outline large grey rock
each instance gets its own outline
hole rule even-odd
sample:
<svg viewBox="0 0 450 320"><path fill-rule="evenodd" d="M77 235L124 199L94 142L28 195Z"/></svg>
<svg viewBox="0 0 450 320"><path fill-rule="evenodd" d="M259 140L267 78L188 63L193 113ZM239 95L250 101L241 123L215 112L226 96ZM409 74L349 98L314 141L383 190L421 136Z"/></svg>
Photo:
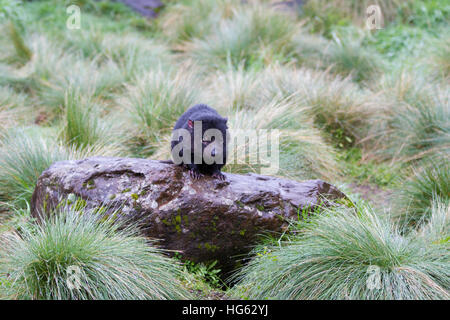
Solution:
<svg viewBox="0 0 450 320"><path fill-rule="evenodd" d="M316 206L326 199L336 199L346 197L343 193L324 181L314 180L299 182L284 179L253 174L243 175L225 173L226 182L207 177L195 181L191 179L187 171L179 166L146 159L114 158L96 157L78 161L64 161L55 163L40 176L32 199L32 216L39 218L49 213L57 206L61 199L80 197L88 207L105 206L112 208L122 206L121 217L140 221L144 227L143 232L150 237L160 239L163 248L181 251L184 256L194 261L203 261L218 260L223 268L232 267L239 255L247 253L260 235L266 232L281 232L286 226L286 218L297 219L299 209Z"/></svg>

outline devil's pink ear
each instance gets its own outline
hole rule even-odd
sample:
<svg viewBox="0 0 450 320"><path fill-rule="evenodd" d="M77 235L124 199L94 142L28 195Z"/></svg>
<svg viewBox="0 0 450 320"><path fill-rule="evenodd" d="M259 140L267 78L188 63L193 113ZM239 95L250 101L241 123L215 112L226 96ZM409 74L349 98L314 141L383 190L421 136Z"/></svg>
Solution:
<svg viewBox="0 0 450 320"><path fill-rule="evenodd" d="M192 129L194 126L194 122L193 121L189 119L188 122L188 127Z"/></svg>

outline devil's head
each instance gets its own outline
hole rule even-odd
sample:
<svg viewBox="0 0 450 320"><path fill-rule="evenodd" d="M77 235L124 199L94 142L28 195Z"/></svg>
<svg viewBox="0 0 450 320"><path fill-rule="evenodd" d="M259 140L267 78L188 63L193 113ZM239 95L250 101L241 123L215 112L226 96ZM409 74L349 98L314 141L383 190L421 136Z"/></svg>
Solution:
<svg viewBox="0 0 450 320"><path fill-rule="evenodd" d="M190 133L191 139L191 146L192 154L197 153L197 159L202 159L200 163L209 164L215 163L224 164L226 161L227 126L227 119L220 117L206 115L195 120L188 119L187 129Z"/></svg>

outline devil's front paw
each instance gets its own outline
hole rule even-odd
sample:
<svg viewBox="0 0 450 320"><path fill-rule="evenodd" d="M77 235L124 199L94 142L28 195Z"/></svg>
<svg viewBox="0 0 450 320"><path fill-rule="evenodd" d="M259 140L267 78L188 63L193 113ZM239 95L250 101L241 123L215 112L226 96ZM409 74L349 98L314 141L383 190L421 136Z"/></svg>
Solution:
<svg viewBox="0 0 450 320"><path fill-rule="evenodd" d="M201 174L198 170L194 169L190 169L189 172L190 177L194 180L199 180L202 176L203 178L203 174Z"/></svg>
<svg viewBox="0 0 450 320"><path fill-rule="evenodd" d="M212 177L221 181L225 181L226 179L225 175L219 171L218 172L214 172L212 175Z"/></svg>

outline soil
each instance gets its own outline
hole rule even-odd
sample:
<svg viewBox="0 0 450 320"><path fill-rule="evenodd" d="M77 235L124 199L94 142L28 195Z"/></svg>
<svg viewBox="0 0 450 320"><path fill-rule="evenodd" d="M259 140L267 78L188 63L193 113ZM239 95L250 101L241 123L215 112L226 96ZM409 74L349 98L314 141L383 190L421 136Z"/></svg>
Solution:
<svg viewBox="0 0 450 320"><path fill-rule="evenodd" d="M393 191L389 190L383 189L376 185L363 184L351 183L350 187L354 193L358 193L363 199L370 202L375 208L380 209L387 209L391 207L392 201Z"/></svg>

